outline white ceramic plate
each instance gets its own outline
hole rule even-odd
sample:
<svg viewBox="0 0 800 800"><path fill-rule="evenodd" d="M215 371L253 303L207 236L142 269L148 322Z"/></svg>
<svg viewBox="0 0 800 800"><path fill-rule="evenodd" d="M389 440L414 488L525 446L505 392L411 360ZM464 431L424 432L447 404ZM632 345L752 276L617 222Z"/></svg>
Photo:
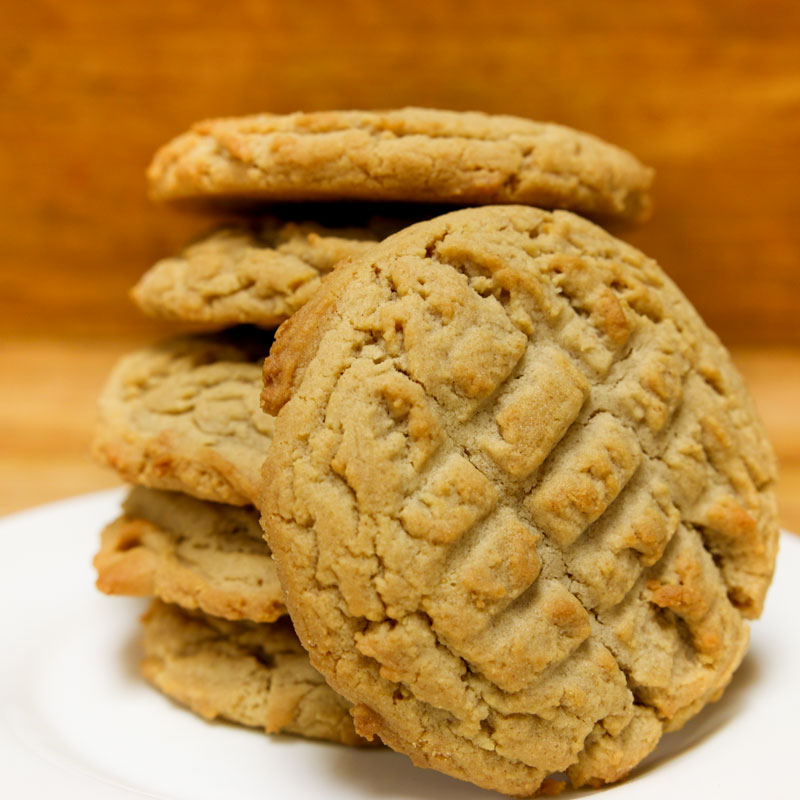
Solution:
<svg viewBox="0 0 800 800"><path fill-rule="evenodd" d="M101 596L95 589L91 561L102 525L116 516L123 492L117 490L79 497L0 519L0 600L3 616L0 649L0 784L2 797L98 800L138 797L172 798L179 800L261 800L272 798L347 800L485 800L499 796L433 772L414 768L405 757L391 752L362 751L285 737L272 737L231 725L206 723L151 689L138 675L138 617L146 602ZM778 567L763 619L754 624L750 651L722 700L706 709L680 732L669 735L627 781L602 791L567 792L561 797L643 798L650 800L720 796L730 800L789 797L792 793L787 766L797 762L800 739L800 538L784 533Z"/></svg>

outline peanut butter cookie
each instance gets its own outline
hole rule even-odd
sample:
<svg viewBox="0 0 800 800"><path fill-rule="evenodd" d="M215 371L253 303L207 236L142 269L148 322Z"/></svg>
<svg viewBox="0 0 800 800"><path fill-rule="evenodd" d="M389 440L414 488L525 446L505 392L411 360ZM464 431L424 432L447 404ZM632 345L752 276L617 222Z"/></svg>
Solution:
<svg viewBox="0 0 800 800"><path fill-rule="evenodd" d="M272 335L253 329L233 329L211 336L187 336L141 350L122 359L112 372L99 399L99 419L93 439L93 451L97 458L117 470L126 481L156 488L186 492L199 498L237 505L257 504L260 468L270 443L273 419L260 410L261 362L271 347Z"/></svg>
<svg viewBox="0 0 800 800"><path fill-rule="evenodd" d="M163 200L232 200L256 202L342 200L431 202L470 205L498 203L524 203L553 208L568 208L588 214L639 220L649 215L652 172L627 152L587 134L558 125L505 116L411 108L381 112L335 111L281 115L266 114L201 122L160 149L147 172L152 197Z"/></svg>
<svg viewBox="0 0 800 800"><path fill-rule="evenodd" d="M276 570L254 509L202 501L181 493L135 487L123 504L124 515L108 525L102 533L100 549L94 559L98 588L105 593L115 595L153 596L188 609L198 609L209 614L231 620L245 619L258 622L271 622L286 613Z"/></svg>
<svg viewBox="0 0 800 800"><path fill-rule="evenodd" d="M218 230L190 245L178 256L161 260L142 277L131 292L134 301L148 315L167 319L200 323L215 327L250 324L266 328L276 327L307 301L318 287L321 279L342 258L363 253L376 242L382 228L333 229L310 223L281 223L272 218L249 226L228 227Z"/></svg>
<svg viewBox="0 0 800 800"><path fill-rule="evenodd" d="M192 613L156 600L143 619L145 657L141 665L142 674L165 694L207 719L223 718L244 725L264 728L267 733L286 733L358 746L368 744L355 731L347 702L331 690L317 671L313 669L287 618L271 623L233 622L198 613Z"/></svg>
<svg viewBox="0 0 800 800"><path fill-rule="evenodd" d="M330 685L354 704L355 729L411 756L412 761L508 794L530 795L551 773L565 771L575 786L612 782L624 776L655 746L664 731L676 728L724 689L748 646L747 618L759 616L777 548L774 457L740 376L720 342L654 261L578 216L515 205L461 210L408 228L335 270L312 300L281 328L265 368L264 408L277 416L270 457L264 464L263 522L299 638Z"/></svg>

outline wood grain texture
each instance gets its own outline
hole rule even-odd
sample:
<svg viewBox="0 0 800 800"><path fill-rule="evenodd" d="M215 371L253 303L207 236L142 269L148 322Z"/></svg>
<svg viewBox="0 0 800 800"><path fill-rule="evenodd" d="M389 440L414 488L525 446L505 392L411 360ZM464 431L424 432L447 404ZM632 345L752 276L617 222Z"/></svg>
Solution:
<svg viewBox="0 0 800 800"><path fill-rule="evenodd" d="M125 353L147 342L138 338L100 340L15 339L5 342L0 354L0 429L5 433L0 458L0 514L80 493L117 485L121 482L109 471L91 462L87 447L95 417L95 400L114 362ZM749 383L779 457L780 470L779 497L782 525L800 533L800 414L796 413L800 392L800 348L745 348L733 350L734 358Z"/></svg>
<svg viewBox="0 0 800 800"><path fill-rule="evenodd" d="M800 4L792 0L677 0L671 3L565 1L545 4L513 0L437 0L307 2L179 0L137 3L30 1L6 6L13 21L0 29L0 131L0 186L4 203L0 217L0 334L122 336L156 331L125 300L125 291L154 260L171 252L205 223L147 204L142 171L156 147L200 117L253 112L345 107L382 108L413 104L516 114L576 126L623 145L657 168L656 214L649 224L624 236L663 264L728 344L800 344L800 226L796 222L800 195Z"/></svg>

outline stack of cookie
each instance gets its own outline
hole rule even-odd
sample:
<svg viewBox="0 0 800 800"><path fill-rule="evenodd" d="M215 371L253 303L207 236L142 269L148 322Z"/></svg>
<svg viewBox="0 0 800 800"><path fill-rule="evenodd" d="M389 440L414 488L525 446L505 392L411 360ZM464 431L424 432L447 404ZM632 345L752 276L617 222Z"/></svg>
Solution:
<svg viewBox="0 0 800 800"><path fill-rule="evenodd" d="M774 460L749 397L725 350L656 263L576 214L636 221L647 216L650 172L625 152L573 130L513 118L408 109L394 112L265 116L205 122L159 151L148 174L156 199L248 212L292 200L292 215L320 214L320 204L335 200L337 217L357 230L275 221L220 231L152 269L133 293L146 312L207 325L216 332L169 342L122 360L102 395L95 452L135 485L121 518L107 527L96 563L103 591L159 597L146 618L144 672L159 688L204 715L350 743L377 738L422 765L516 796L557 788L549 776L565 771L574 786L611 782L627 774L660 739L720 695L747 648L747 619L759 615L771 576L777 543ZM409 225L397 221L363 225L364 215L385 214L389 202L395 217L433 216L432 203L470 206ZM291 317L272 344L269 328Z"/></svg>

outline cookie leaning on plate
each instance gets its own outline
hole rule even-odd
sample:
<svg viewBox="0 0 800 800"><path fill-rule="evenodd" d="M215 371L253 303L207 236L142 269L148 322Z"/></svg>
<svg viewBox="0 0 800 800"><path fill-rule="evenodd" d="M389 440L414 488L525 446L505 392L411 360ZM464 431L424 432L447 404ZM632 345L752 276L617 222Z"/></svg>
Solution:
<svg viewBox="0 0 800 800"><path fill-rule="evenodd" d="M203 501L181 493L135 487L123 504L124 514L103 529L100 548L93 561L97 574L97 587L109 595L154 596L164 601L231 620L245 619L257 622L271 622L286 613L275 566L259 525L257 512L253 509Z"/></svg>
<svg viewBox="0 0 800 800"><path fill-rule="evenodd" d="M163 147L154 157L147 174L152 197L163 200L306 201L349 200L454 203L460 204L521 203L577 210L588 214L638 220L648 216L652 172L627 152L587 134L557 125L507 116L413 108L386 111L334 111L280 115L266 114L201 122Z"/></svg>
<svg viewBox="0 0 800 800"><path fill-rule="evenodd" d="M332 687L353 702L357 730L409 755L415 762L511 795L530 795L553 772L566 771L575 786L615 781L626 774L670 731L720 695L747 648L747 618L758 616L772 573L777 543L773 456L743 383L722 346L656 262L571 213L510 206L462 210L408 228L334 271L313 299L281 328L265 367L264 408L278 415L263 480L262 520L299 638Z"/></svg>
<svg viewBox="0 0 800 800"><path fill-rule="evenodd" d="M271 347L272 334L252 328L240 328L215 334L181 337L139 351L121 359L109 377L98 401L98 419L92 443L93 455L116 470L126 481L155 488L185 492L201 499L237 505L257 504L260 469L271 439L272 418L261 411L258 400L261 383L261 362Z"/></svg>
<svg viewBox="0 0 800 800"><path fill-rule="evenodd" d="M145 657L141 665L143 675L161 691L207 719L222 718L245 725L264 728L267 733L288 733L358 746L369 744L354 731L348 703L330 689L318 672L312 668L287 618L271 623L233 622L198 613L192 613L156 600L143 618Z"/></svg>

